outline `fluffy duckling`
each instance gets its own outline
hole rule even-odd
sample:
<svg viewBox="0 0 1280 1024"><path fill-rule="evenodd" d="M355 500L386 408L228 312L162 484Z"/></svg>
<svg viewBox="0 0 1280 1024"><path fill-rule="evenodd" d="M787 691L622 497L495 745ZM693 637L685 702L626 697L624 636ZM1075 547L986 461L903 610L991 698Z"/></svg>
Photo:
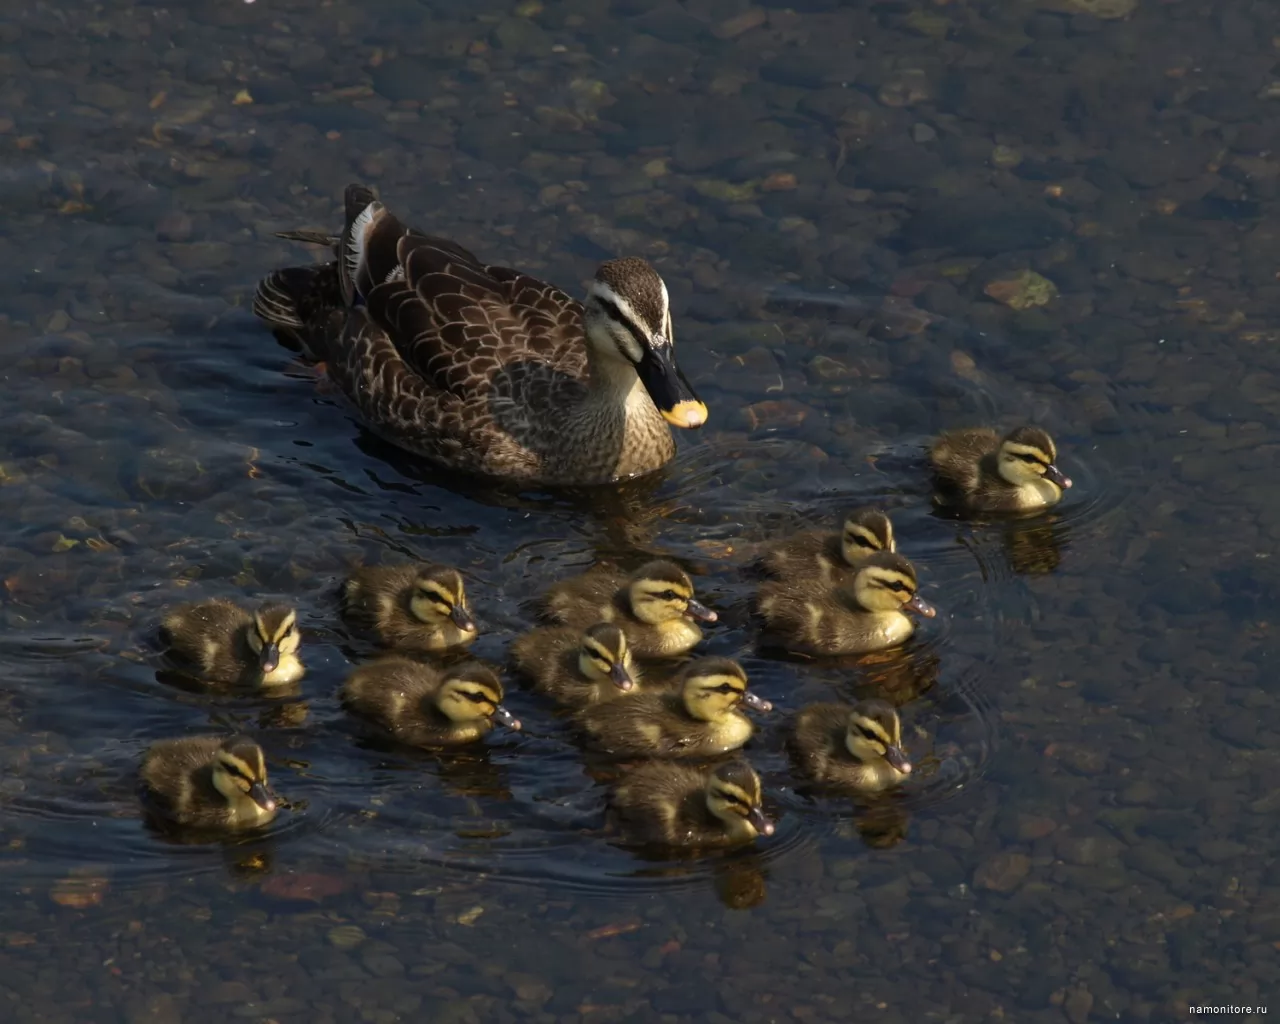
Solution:
<svg viewBox="0 0 1280 1024"><path fill-rule="evenodd" d="M407 564L403 565L365 567L355 572L343 583L343 611L353 623L374 633L384 645L395 648L424 651L437 651L469 644L476 639L478 630L470 611L462 576L456 569L440 565Z"/></svg>
<svg viewBox="0 0 1280 1024"><path fill-rule="evenodd" d="M894 708L882 700L863 700L852 706L835 703L814 704L804 708L796 715L790 739L790 746L798 771L817 782L859 792L874 793L899 785L914 768L902 747L900 719Z"/></svg>
<svg viewBox="0 0 1280 1024"><path fill-rule="evenodd" d="M576 720L596 748L614 756L707 757L722 754L743 746L753 733L753 724L740 708L743 704L758 711L771 711L772 705L747 690L747 675L738 663L724 658L702 658L688 664L680 675L680 688L674 692L646 693L589 706L578 713Z"/></svg>
<svg viewBox="0 0 1280 1024"><path fill-rule="evenodd" d="M617 787L612 800L612 813L625 842L636 845L658 845L690 849L734 846L749 843L759 835L773 835L775 825L763 813L760 778L746 761L734 760L707 770L669 762L648 762L631 771Z"/></svg>
<svg viewBox="0 0 1280 1024"><path fill-rule="evenodd" d="M673 657L687 652L702 639L702 631L694 620L716 622L717 614L695 599L692 580L680 567L668 560L655 560L643 566L630 576L606 569L598 569L552 586L544 597L543 608L548 617L562 624L582 629L598 621L615 622L624 629L633 656L644 658Z"/></svg>
<svg viewBox="0 0 1280 1024"><path fill-rule="evenodd" d="M165 613L161 625L161 638L171 656L207 682L274 687L289 685L302 677L305 670L298 656L301 639L295 609L283 604L265 604L252 613L227 600L214 599L180 606Z"/></svg>
<svg viewBox="0 0 1280 1024"><path fill-rule="evenodd" d="M398 741L412 746L433 747L460 745L480 740L498 724L518 731L521 723L501 704L505 691L496 673L478 662L469 662L443 670L399 656L389 656L357 668L345 681L342 692L344 702L354 711L380 724Z"/></svg>
<svg viewBox="0 0 1280 1024"><path fill-rule="evenodd" d="M891 552L880 552L866 558L852 578L832 588L815 587L804 580L768 582L759 587L757 606L771 640L792 651L806 654L829 655L864 653L899 645L913 634L915 626L907 611L933 618L936 609L918 595L915 569L905 557Z"/></svg>
<svg viewBox="0 0 1280 1024"><path fill-rule="evenodd" d="M617 625L602 622L593 625L583 632L567 627L550 627L534 630L512 642L510 649L515 665L531 679L533 688L567 707L579 708L635 691L640 678L631 656L625 633Z"/></svg>
<svg viewBox="0 0 1280 1024"><path fill-rule="evenodd" d="M1017 428L1002 438L990 428L961 429L942 434L930 447L929 458L942 492L942 500L959 504L972 511L985 512L1033 511L1055 505L1072 483L1055 464L1057 453L1053 438L1041 428L1027 425Z"/></svg>
<svg viewBox="0 0 1280 1024"><path fill-rule="evenodd" d="M778 578L810 578L829 585L863 563L867 557L880 551L897 551L892 525L887 515L878 509L858 508L847 514L839 533L821 530L806 531L773 546L764 556L761 563L766 572Z"/></svg>
<svg viewBox="0 0 1280 1024"><path fill-rule="evenodd" d="M148 801L160 814L178 824L199 827L238 829L260 826L272 820L277 812L277 802L268 785L264 753L258 744L245 737L194 736L157 742L146 751L141 762L140 776Z"/></svg>

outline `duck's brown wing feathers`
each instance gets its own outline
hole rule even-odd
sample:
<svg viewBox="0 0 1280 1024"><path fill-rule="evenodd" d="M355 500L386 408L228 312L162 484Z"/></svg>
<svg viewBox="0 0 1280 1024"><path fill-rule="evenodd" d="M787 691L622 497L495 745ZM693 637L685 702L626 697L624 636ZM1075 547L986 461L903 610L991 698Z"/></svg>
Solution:
<svg viewBox="0 0 1280 1024"><path fill-rule="evenodd" d="M349 186L346 195L346 225L333 263L318 268L291 268L272 273L259 286L253 310L279 332L302 343L313 357L325 361L330 375L372 428L410 451L476 472L537 476L544 457L557 451L561 409L568 409L584 394L586 364L580 304L555 287L513 270L483 264L460 245L406 228L362 186Z"/></svg>
<svg viewBox="0 0 1280 1024"><path fill-rule="evenodd" d="M938 438L930 448L930 463L943 482L965 493L972 492L978 485L980 477L980 463L999 447L1000 439L996 432L985 427L948 432Z"/></svg>

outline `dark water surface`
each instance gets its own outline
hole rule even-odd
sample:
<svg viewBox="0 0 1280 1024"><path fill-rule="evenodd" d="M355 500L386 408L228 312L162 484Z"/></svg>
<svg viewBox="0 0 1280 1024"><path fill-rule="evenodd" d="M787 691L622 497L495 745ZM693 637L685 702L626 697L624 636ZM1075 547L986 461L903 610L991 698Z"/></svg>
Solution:
<svg viewBox="0 0 1280 1024"><path fill-rule="evenodd" d="M53 0L0 13L0 859L0 1020L41 1022L366 1021L1054 1022L1187 1020L1190 1004L1266 1006L1280 976L1280 772L1275 639L1280 438L1280 40L1273 5L1252 0L901 0L897 2L678 0L68 3ZM670 287L682 362L713 414L665 473L613 493L550 494L469 483L415 462L363 434L326 384L263 331L245 308L261 273L307 255L272 232L337 226L342 187L366 181L406 220L577 291L600 258L631 252L653 258ZM446 759L372 743L343 716L334 694L349 665L368 654L335 617L334 586L354 564L414 556L460 565L484 632L476 653L499 660L543 586L604 556L635 563L656 552L681 558L720 617L705 650L738 657L776 710L748 749L780 827L751 851L693 862L649 862L611 846L602 829L605 796L548 708L514 687L510 703L527 729ZM868 500L885 503L939 613L898 658L852 666L781 662L755 650L744 572L759 543ZM217 846L165 842L142 824L133 788L137 756L155 738L236 726L259 738L289 810L262 836ZM166 604L208 595L289 597L299 605L309 673L292 699L213 698L158 680L147 637ZM959 523L932 515L919 447L942 427L1029 419L1052 429L1077 487L1052 515L1013 524ZM779 743L786 716L802 703L875 691L901 705L918 774L900 798L868 811L797 793ZM1057 286L1047 305L1007 306L1029 269Z"/></svg>

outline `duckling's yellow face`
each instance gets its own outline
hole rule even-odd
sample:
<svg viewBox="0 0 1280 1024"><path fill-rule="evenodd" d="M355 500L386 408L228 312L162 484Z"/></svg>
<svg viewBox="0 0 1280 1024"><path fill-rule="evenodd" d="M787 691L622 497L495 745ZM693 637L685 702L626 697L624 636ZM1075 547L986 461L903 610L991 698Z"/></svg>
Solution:
<svg viewBox="0 0 1280 1024"><path fill-rule="evenodd" d="M274 814L277 804L268 786L265 759L262 749L254 742L240 738L232 738L224 743L217 753L212 769L212 780L215 787L230 805L250 799L264 815Z"/></svg>
<svg viewBox="0 0 1280 1024"><path fill-rule="evenodd" d="M454 570L442 569L425 572L415 580L409 603L410 613L421 622L431 626L441 626L451 622L461 633L473 634L477 632L476 624L470 612L462 576Z"/></svg>
<svg viewBox="0 0 1280 1024"><path fill-rule="evenodd" d="M578 668L582 675L593 682L609 681L622 691L631 691L635 686L637 677L624 632L616 626L608 623L598 623L589 628L583 635L579 649Z"/></svg>
<svg viewBox="0 0 1280 1024"><path fill-rule="evenodd" d="M892 525L887 516L877 510L855 510L844 521L841 542L842 555L846 563L852 566L859 565L871 555L881 551L897 551Z"/></svg>
<svg viewBox="0 0 1280 1024"><path fill-rule="evenodd" d="M918 585L913 567L904 557L883 551L867 558L853 580L851 593L858 605L870 612L882 613L900 611L909 611L929 617L936 615L935 609L917 594Z"/></svg>
<svg viewBox="0 0 1280 1024"><path fill-rule="evenodd" d="M710 812L733 830L745 829L751 836L773 834L775 826L763 813L760 779L748 763L736 761L718 766L708 779L706 793L707 806Z"/></svg>
<svg viewBox="0 0 1280 1024"><path fill-rule="evenodd" d="M520 722L501 704L504 692L501 682L493 671L482 665L473 664L460 666L450 670L442 683L436 699L437 706L442 713L453 722L465 722L486 719L516 730L520 729Z"/></svg>
<svg viewBox="0 0 1280 1024"><path fill-rule="evenodd" d="M293 662L300 646L301 636L297 624L297 617L294 609L280 605L267 605L255 612L253 623L247 634L247 640L250 647L258 657L261 670L264 678L270 678L284 662Z"/></svg>
<svg viewBox="0 0 1280 1024"><path fill-rule="evenodd" d="M1056 465L1056 447L1052 438L1047 432L1035 427L1023 427L1014 431L1002 441L998 455L998 470L1002 478L1015 486L1036 486L1043 482L1050 484L1059 492L1071 486L1071 482Z"/></svg>
<svg viewBox="0 0 1280 1024"><path fill-rule="evenodd" d="M912 771L913 767L902 746L900 720L895 710L887 703L877 700L866 700L858 703L851 709L846 734L846 746L853 756L864 763L882 761L886 763L897 773L904 776Z"/></svg>
<svg viewBox="0 0 1280 1024"><path fill-rule="evenodd" d="M770 711L773 705L749 691L746 673L735 661L719 658L705 658L694 662L686 669L682 692L683 705L692 718L707 722L718 722L730 715L742 704L759 711Z"/></svg>
<svg viewBox="0 0 1280 1024"><path fill-rule="evenodd" d="M672 562L653 562L641 568L631 582L628 593L632 611L640 621L656 626L683 616L710 622L716 621L717 614L695 599L693 585L687 574Z"/></svg>

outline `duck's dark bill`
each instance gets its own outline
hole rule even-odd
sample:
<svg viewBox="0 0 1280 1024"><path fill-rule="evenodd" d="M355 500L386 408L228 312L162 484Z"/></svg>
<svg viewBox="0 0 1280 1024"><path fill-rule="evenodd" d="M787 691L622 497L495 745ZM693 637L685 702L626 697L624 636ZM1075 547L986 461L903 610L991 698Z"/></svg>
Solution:
<svg viewBox="0 0 1280 1024"><path fill-rule="evenodd" d="M450 617L456 627L463 632L476 632L476 625L474 619L468 611L460 605L455 605L450 612Z"/></svg>
<svg viewBox="0 0 1280 1024"><path fill-rule="evenodd" d="M773 834L775 827L773 822L766 817L762 809L758 808L752 808L748 813L746 819L756 830L760 834L768 836Z"/></svg>
<svg viewBox="0 0 1280 1024"><path fill-rule="evenodd" d="M892 745L886 748L885 759L894 769L901 773L910 773L913 767L906 754L900 746Z"/></svg>
<svg viewBox="0 0 1280 1024"><path fill-rule="evenodd" d="M269 673L275 671L279 664L280 656L279 646L275 643L268 643L264 645L260 654L260 667L264 673Z"/></svg>
<svg viewBox="0 0 1280 1024"><path fill-rule="evenodd" d="M630 673L624 664L620 663L615 663L611 668L609 673L611 681L621 690L628 691L634 687L634 681Z"/></svg>
<svg viewBox="0 0 1280 1024"><path fill-rule="evenodd" d="M688 429L701 427L706 421L708 413L707 407L697 396L676 363L673 346L669 343L648 346L637 368L637 372L650 397L666 421L676 427Z"/></svg>
<svg viewBox="0 0 1280 1024"><path fill-rule="evenodd" d="M252 800L265 811L270 811L274 810L276 806L276 802L272 795L263 783L255 783L250 787L249 795Z"/></svg>
<svg viewBox="0 0 1280 1024"><path fill-rule="evenodd" d="M513 730L521 730L521 722L508 710L500 705L495 710L493 717L493 721L497 724Z"/></svg>
<svg viewBox="0 0 1280 1024"><path fill-rule="evenodd" d="M904 605L905 609L926 617L933 618L936 614L936 609L930 604L918 595L913 595Z"/></svg>
<svg viewBox="0 0 1280 1024"><path fill-rule="evenodd" d="M1055 465L1050 464L1046 469L1044 475L1046 479L1063 489L1069 489L1072 485L1072 481Z"/></svg>

